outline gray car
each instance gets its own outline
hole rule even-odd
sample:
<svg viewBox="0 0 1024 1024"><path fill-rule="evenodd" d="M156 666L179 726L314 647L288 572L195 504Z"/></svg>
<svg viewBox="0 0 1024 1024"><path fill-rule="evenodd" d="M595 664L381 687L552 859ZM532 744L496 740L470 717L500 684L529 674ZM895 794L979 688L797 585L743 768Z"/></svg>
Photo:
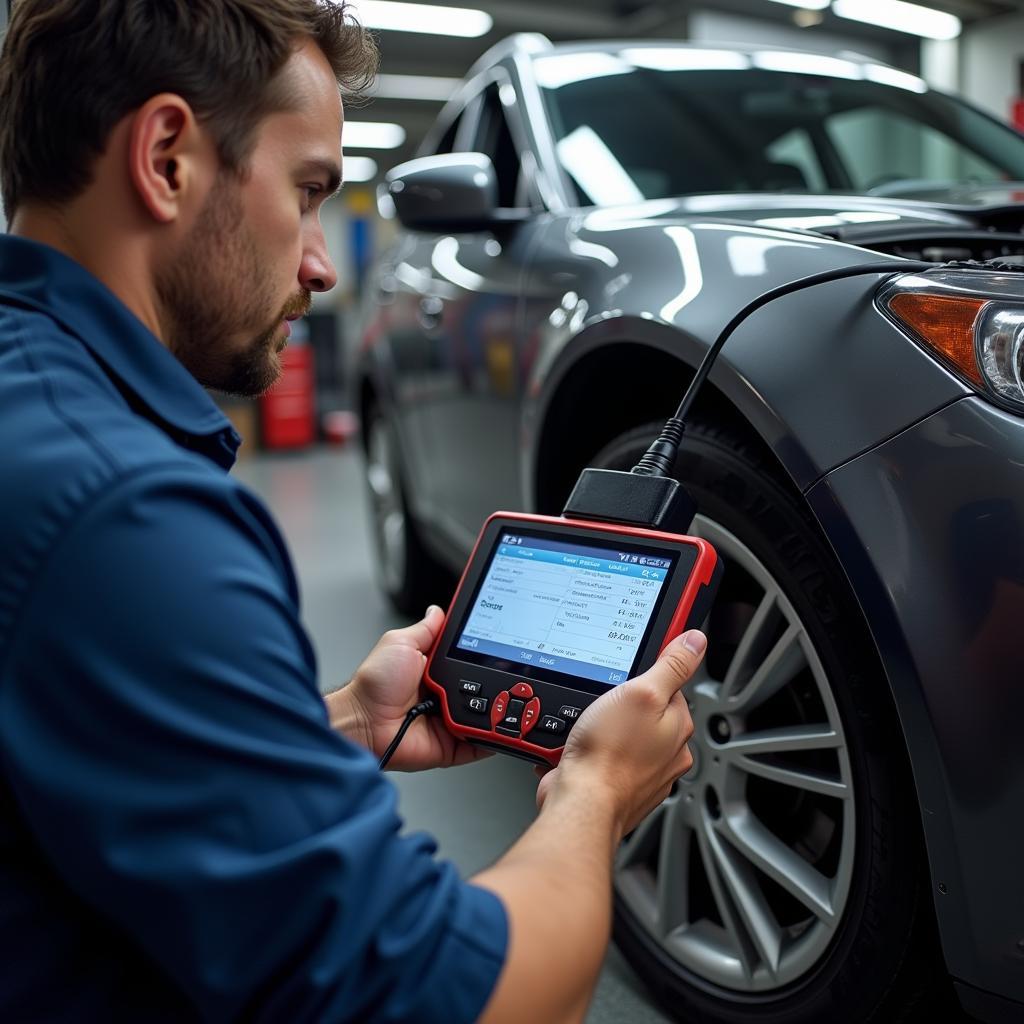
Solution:
<svg viewBox="0 0 1024 1024"><path fill-rule="evenodd" d="M907 73L861 59L774 49L712 49L662 42L555 46L535 35L512 38L479 61L414 160L389 172L380 203L400 228L375 271L363 340L353 360L382 585L397 607L418 612L463 565L484 518L499 508L557 514L583 466L630 467L677 403L709 346L736 311L766 290L822 271L891 261L891 268L799 290L754 312L730 338L695 404L675 471L699 503L693 531L710 540L727 562L702 676L687 689L696 727L693 768L619 850L615 886L617 944L669 1011L691 1022L849 1022L949 1018L957 1004L986 1021L1024 1020L1024 691L1019 630L1024 622L1024 137ZM906 257L935 263L931 270L908 267Z"/></svg>

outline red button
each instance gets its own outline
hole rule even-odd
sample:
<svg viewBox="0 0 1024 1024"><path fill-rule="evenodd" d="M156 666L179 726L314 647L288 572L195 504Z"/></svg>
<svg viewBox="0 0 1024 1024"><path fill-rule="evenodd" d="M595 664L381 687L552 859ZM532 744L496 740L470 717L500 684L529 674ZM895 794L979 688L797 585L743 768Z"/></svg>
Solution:
<svg viewBox="0 0 1024 1024"><path fill-rule="evenodd" d="M528 683L522 682L518 682L511 688L511 694L518 698L528 698L533 697L533 692L532 688Z"/></svg>
<svg viewBox="0 0 1024 1024"><path fill-rule="evenodd" d="M540 713L540 700L534 696L526 705L523 712L522 721L522 735L526 735L535 725Z"/></svg>
<svg viewBox="0 0 1024 1024"><path fill-rule="evenodd" d="M491 711L491 723L492 727L496 726L500 721L504 719L509 698L509 691L502 691L494 700Z"/></svg>

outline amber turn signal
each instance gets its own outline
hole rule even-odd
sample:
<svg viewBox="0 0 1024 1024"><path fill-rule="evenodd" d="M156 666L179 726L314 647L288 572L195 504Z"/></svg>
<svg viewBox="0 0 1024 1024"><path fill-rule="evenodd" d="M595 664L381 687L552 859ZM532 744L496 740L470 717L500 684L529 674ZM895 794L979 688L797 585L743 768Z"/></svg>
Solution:
<svg viewBox="0 0 1024 1024"><path fill-rule="evenodd" d="M933 350L958 372L980 388L984 388L984 379L978 364L975 343L975 326L980 312L987 303L986 299L908 292L903 292L890 296L888 308L904 327Z"/></svg>

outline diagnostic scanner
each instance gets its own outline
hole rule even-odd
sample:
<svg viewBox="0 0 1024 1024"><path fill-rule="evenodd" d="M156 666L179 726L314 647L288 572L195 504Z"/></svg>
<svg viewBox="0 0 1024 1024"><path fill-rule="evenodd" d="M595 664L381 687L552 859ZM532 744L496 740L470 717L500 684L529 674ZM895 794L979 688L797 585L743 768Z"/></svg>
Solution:
<svg viewBox="0 0 1024 1024"><path fill-rule="evenodd" d="M713 547L703 539L625 525L499 511L486 520L427 664L424 682L437 695L446 727L459 738L552 766L558 763L569 732L586 707L604 693L651 667L665 644L688 628L700 626L709 612L722 568Z"/></svg>
<svg viewBox="0 0 1024 1024"><path fill-rule="evenodd" d="M676 411L631 471L584 468L560 517L498 512L484 525L427 664L424 682L434 692L447 729L465 740L553 766L558 763L569 732L587 706L603 694L649 668L667 643L685 630L705 623L723 570L715 550L704 540L686 535L697 509L694 500L671 474L685 429L685 420L724 343L742 322L763 306L791 292L850 277L932 267L931 263L892 259L812 274L766 291L746 304L724 327L698 367ZM415 716L436 709L434 700L415 706L380 762L383 768Z"/></svg>

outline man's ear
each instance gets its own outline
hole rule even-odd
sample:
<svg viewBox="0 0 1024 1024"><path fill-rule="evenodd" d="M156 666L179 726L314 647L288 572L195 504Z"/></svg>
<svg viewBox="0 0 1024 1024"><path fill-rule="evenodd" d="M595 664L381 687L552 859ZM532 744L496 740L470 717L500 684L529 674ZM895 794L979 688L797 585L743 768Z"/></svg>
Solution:
<svg viewBox="0 0 1024 1024"><path fill-rule="evenodd" d="M213 176L204 166L210 159L213 147L200 127L189 104L176 94L161 94L151 98L134 113L128 137L128 154L130 178L144 207L157 222L164 224L177 220L186 204L194 200L197 191L204 191L207 180Z"/></svg>

